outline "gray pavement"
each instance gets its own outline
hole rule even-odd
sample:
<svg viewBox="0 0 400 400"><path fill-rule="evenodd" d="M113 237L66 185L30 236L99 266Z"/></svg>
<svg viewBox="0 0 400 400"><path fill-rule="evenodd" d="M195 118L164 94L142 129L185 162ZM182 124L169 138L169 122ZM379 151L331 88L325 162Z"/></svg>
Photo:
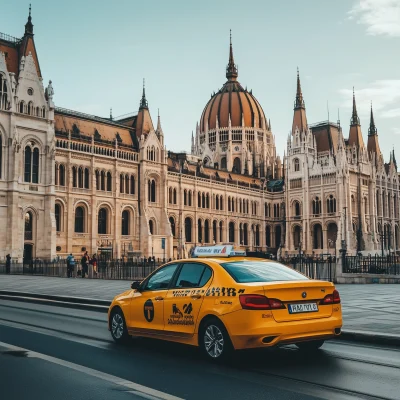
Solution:
<svg viewBox="0 0 400 400"><path fill-rule="evenodd" d="M389 335L400 338L400 285L394 284L354 284L350 285L336 284L341 296L344 322L343 331L347 331L377 335ZM11 275L0 275L0 291L11 291L27 293L77 297L111 301L115 295L130 288L130 281L108 280L94 280L78 278L67 279L63 278Z"/></svg>

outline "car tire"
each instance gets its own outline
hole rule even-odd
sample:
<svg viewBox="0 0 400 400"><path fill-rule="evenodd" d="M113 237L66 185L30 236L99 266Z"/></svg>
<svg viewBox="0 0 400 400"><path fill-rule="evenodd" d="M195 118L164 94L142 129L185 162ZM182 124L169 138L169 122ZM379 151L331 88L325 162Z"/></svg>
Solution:
<svg viewBox="0 0 400 400"><path fill-rule="evenodd" d="M324 340L318 340L314 341L302 342L296 343L296 345L300 350L309 351L315 351L319 349L324 344Z"/></svg>
<svg viewBox="0 0 400 400"><path fill-rule="evenodd" d="M225 360L233 353L233 347L228 333L224 325L216 318L209 318L203 323L199 332L199 345L205 357L210 360L216 362Z"/></svg>
<svg viewBox="0 0 400 400"><path fill-rule="evenodd" d="M129 337L124 316L122 310L119 308L114 308L110 316L110 320L109 324L112 337L117 344L126 343L126 342Z"/></svg>

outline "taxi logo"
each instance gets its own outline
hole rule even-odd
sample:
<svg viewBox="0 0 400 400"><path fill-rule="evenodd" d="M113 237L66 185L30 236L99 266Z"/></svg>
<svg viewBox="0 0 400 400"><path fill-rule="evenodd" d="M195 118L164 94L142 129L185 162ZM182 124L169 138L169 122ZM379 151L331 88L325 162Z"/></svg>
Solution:
<svg viewBox="0 0 400 400"><path fill-rule="evenodd" d="M226 252L226 247L225 247L221 250L221 254L225 254Z"/></svg>
<svg viewBox="0 0 400 400"><path fill-rule="evenodd" d="M307 297L307 293L305 292L302 293L302 298L306 298Z"/></svg>
<svg viewBox="0 0 400 400"><path fill-rule="evenodd" d="M145 319L149 322L152 322L154 318L154 305L151 299L148 299L144 304L144 315Z"/></svg>

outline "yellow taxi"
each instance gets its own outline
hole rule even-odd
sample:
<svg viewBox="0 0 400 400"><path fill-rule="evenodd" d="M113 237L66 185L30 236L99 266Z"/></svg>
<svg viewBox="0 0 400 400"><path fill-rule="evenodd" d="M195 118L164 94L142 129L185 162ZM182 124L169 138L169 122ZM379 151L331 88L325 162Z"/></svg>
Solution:
<svg viewBox="0 0 400 400"><path fill-rule="evenodd" d="M342 314L339 294L333 283L311 279L280 263L264 259L246 257L245 252L235 250L231 244L205 247L195 247L192 258L174 261L160 267L141 282L133 282L129 290L115 297L108 311L108 323L113 339L117 342L123 342L130 336L143 336L199 346L207 357L216 360L224 357L233 350L268 347L285 344L296 344L301 350L317 350L325 341L341 334Z"/></svg>

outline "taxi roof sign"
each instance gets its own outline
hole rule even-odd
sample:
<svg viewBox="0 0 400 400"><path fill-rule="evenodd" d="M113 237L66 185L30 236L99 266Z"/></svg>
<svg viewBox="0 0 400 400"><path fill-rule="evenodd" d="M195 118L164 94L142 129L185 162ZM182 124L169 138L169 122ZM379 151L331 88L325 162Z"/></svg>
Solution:
<svg viewBox="0 0 400 400"><path fill-rule="evenodd" d="M234 249L233 245L216 245L214 246L205 246L195 247L192 256L195 257L223 257L242 256L246 256L246 251L238 249Z"/></svg>

